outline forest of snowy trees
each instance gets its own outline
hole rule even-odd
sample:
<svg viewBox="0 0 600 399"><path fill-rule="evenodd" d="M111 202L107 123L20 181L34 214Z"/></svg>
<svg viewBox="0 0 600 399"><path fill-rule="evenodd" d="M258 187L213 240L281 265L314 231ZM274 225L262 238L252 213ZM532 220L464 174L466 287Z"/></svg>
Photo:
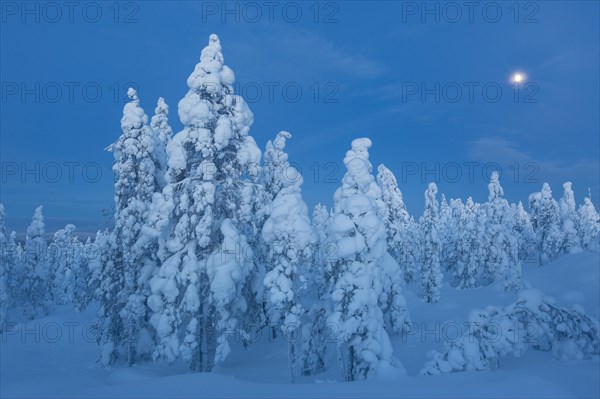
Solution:
<svg viewBox="0 0 600 399"><path fill-rule="evenodd" d="M529 197L528 205L508 203L497 172L489 179L487 203L476 203L472 198L447 200L433 182L426 188L422 216L410 215L393 172L384 165L374 167L368 153L373 143L367 137L353 140L343 159L345 174L330 206L317 205L311 213L302 197L303 178L285 153L293 135L282 130L261 152L250 133L254 117L244 100L233 92L234 72L224 64L219 38L212 34L187 82L189 90L177 107L183 129L174 135L169 123L169 107L161 97L149 119L134 88L129 90L121 121L122 135L107 149L115 155L114 227L82 242L71 223L55 233L52 242L46 242L42 207L36 208L23 243L5 229L5 208L0 204L0 329L11 318L33 319L50 313L58 306L71 304L78 312L93 304L99 304L98 356L104 366L131 365L147 362L186 362L193 371L210 371L229 356L233 334L249 346L262 334L287 339L290 379L337 367L346 381L369 379L382 368L400 366L393 353L390 336L404 334L411 319L402 291L406 284L419 284L423 302L444 301L440 288L445 285L465 290L493 284L515 294L516 302L507 308L490 308L479 313L480 329L449 345L445 353L437 353L424 368L424 374L483 369L495 358L524 350L521 340L501 342L494 347L473 343L473 334L485 334L485 323L497 319L540 325L554 351L582 357L600 353L598 323L579 311L563 308L538 293L525 290L520 271L524 262L533 260L541 267L564 254L600 249L600 217L589 197L577 205L570 181L563 184L560 200L547 183ZM327 361L326 338L334 339L337 365ZM576 343L575 355L557 343L568 339Z"/></svg>

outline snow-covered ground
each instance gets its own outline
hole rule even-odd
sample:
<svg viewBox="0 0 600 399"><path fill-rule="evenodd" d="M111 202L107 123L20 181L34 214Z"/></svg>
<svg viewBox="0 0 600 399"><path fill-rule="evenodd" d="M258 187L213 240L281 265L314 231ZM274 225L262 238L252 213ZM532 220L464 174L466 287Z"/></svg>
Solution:
<svg viewBox="0 0 600 399"><path fill-rule="evenodd" d="M97 309L93 306L80 315L69 308L63 308L48 317L17 325L15 330L6 332L0 338L0 397L229 397L537 397L600 397L600 360L561 361L554 358L551 353L529 350L520 358L501 358L500 367L488 372L468 372L434 376L418 375L431 349L443 349L443 338L454 338L471 310L492 305L506 306L517 298L496 286L460 291L444 285L439 303L427 304L418 298L419 284L410 284L404 291L414 327L414 333L406 337L393 337L394 353L406 369L406 375L395 372L380 378L364 382L342 383L333 356L328 371L318 376L298 378L297 384L288 384L287 346L283 338L271 343L266 335L247 350L236 344L230 357L212 373L189 373L184 364L167 365L159 363L107 369L98 365L99 350L95 342L94 317ZM539 289L565 306L581 305L590 316L600 318L600 256L596 252L567 255L541 268L534 265L524 265L523 275L527 285ZM334 344L329 345L330 356L334 354Z"/></svg>

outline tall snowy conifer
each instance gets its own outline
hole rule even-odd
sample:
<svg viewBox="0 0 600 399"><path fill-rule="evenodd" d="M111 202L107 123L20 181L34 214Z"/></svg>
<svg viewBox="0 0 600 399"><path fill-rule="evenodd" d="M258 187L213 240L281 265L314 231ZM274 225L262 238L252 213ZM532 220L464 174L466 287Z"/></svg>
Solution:
<svg viewBox="0 0 600 399"><path fill-rule="evenodd" d="M338 341L338 360L347 380L365 379L374 375L382 363L393 364L392 348L384 326L384 320L379 300L382 290L382 281L381 263L386 253L386 234L384 221L378 216L379 207L373 199L378 193L379 189L371 172L368 150L371 146L371 141L366 138L353 140L351 150L347 151L344 161L347 171L342 181L342 186L338 188L334 196L334 213L330 224L329 235L337 246L336 259L333 263L332 273L333 291L331 296L333 300L333 312L328 321L336 326Z"/></svg>
<svg viewBox="0 0 600 399"><path fill-rule="evenodd" d="M265 275L264 284L267 292L270 321L280 326L288 336L290 378L291 382L296 382L296 337L304 310L299 300L299 275L307 270L308 263L311 259L316 237L313 231L308 214L308 209L301 196L302 177L289 163L285 151L286 139L292 138L288 132L280 132L272 143L268 142L265 154L265 162L273 162L273 167L269 186L275 191L270 214L262 229L262 236L269 249L267 260L272 268Z"/></svg>
<svg viewBox="0 0 600 399"><path fill-rule="evenodd" d="M404 280L408 282L412 281L416 273L417 261L417 250L418 246L415 235L415 224L409 215L403 200L403 196L401 191L398 186L396 178L390 170L382 164L378 168L377 180L381 190L382 199L385 204L387 211L387 216L385 219L387 235L388 251L397 262L401 265Z"/></svg>
<svg viewBox="0 0 600 399"><path fill-rule="evenodd" d="M214 364L224 360L230 352L228 334L238 328L247 308L245 291L256 267L252 250L244 233L251 232L253 194L257 188L252 181L260 171L258 164L261 154L249 132L253 117L244 100L233 93L234 73L225 65L218 36L212 34L208 45L202 51L199 62L187 80L189 91L179 103L179 116L184 127L167 146L168 182L157 210L167 221L161 236L159 254L163 264L151 282L152 294L148 301L152 314L151 321L159 340L154 355L172 361L180 357L189 364L192 370L211 370Z"/></svg>
<svg viewBox="0 0 600 399"><path fill-rule="evenodd" d="M122 135L109 149L114 153L115 161L113 168L116 177L115 186L115 226L112 232L110 253L113 260L104 265L101 287L100 309L102 332L102 363L106 365L113 363L122 351L128 365L134 364L138 356L138 346L141 336L148 324L146 301L148 289L148 280L154 267L153 254L155 247L151 244L154 238L147 226L151 210L151 204L154 194L161 189L160 165L165 155L159 155L160 140L148 124L148 118L140 104L136 91L130 87L128 94L130 101L125 105L121 121Z"/></svg>

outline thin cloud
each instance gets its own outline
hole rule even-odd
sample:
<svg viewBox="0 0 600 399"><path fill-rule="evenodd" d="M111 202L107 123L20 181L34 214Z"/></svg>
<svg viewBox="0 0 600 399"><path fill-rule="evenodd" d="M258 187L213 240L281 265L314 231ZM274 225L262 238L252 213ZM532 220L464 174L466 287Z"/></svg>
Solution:
<svg viewBox="0 0 600 399"><path fill-rule="evenodd" d="M242 40L227 45L229 53L234 52L242 56L252 56L252 59L264 59L270 62L261 63L261 70L254 69L253 74L268 77L278 76L282 73L294 73L304 78L333 74L341 74L362 79L369 79L378 77L387 71L386 67L377 60L361 55L366 52L355 48L351 51L337 46L332 42L314 33L306 31L281 31L276 33L272 31L256 33L242 36ZM295 65L291 70L289 65Z"/></svg>
<svg viewBox="0 0 600 399"><path fill-rule="evenodd" d="M540 177L544 179L549 179L565 181L578 177L591 176L598 176L600 168L600 161L596 159L579 159L575 161L570 161L557 159L549 160L540 159L529 153L520 149L517 143L501 137L483 137L468 143L467 154L471 159L484 162L496 162L503 166L510 166L516 163L520 165L521 168L528 163L532 163L538 167Z"/></svg>

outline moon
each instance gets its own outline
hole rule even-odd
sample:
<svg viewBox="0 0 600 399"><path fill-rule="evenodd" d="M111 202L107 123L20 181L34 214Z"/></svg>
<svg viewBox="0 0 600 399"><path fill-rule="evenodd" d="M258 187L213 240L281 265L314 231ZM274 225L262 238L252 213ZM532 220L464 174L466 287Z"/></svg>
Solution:
<svg viewBox="0 0 600 399"><path fill-rule="evenodd" d="M524 74L520 72L515 72L512 77L512 81L515 83L521 83L524 79L525 78Z"/></svg>

